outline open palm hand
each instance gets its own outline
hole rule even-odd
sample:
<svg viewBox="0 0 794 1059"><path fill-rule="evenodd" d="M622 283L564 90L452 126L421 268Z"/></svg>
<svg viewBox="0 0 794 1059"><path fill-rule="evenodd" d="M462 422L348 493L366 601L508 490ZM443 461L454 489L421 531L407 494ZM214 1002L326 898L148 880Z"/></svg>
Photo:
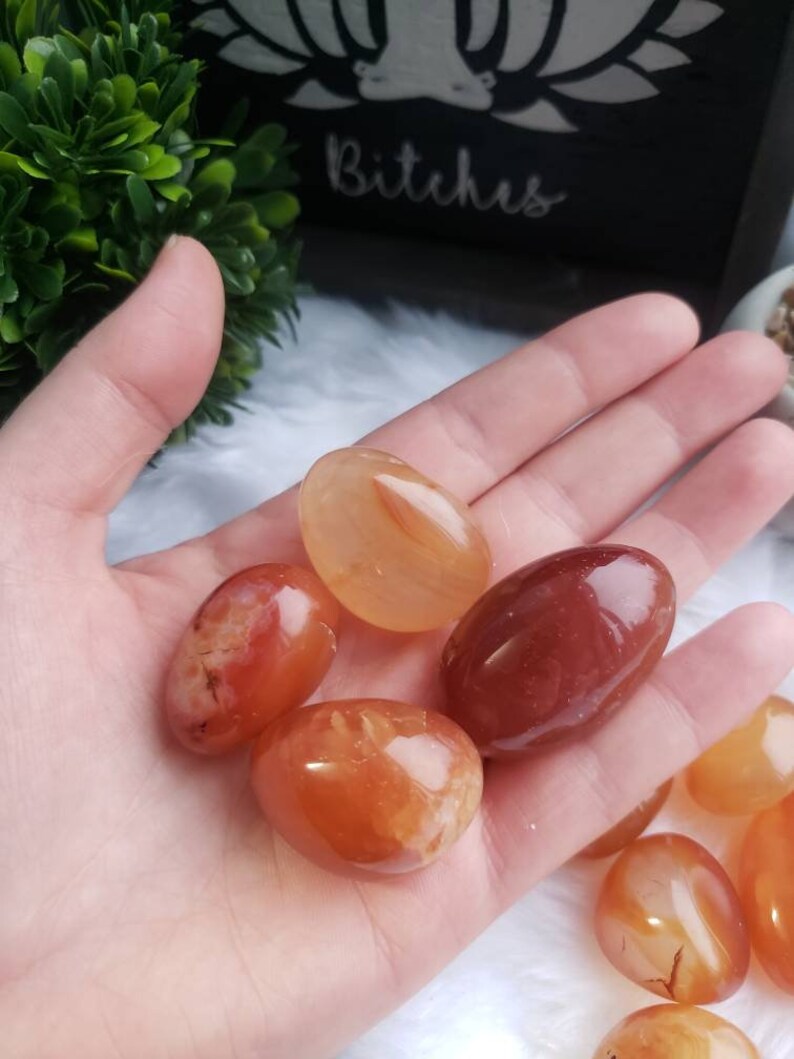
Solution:
<svg viewBox="0 0 794 1059"><path fill-rule="evenodd" d="M233 1059L320 1059L331 1055L423 984L512 901L592 839L749 712L783 677L794 660L794 618L772 604L741 608L665 658L650 682L598 732L525 763L488 766L483 811L448 857L417 875L355 883L324 873L304 861L267 828L248 789L246 754L198 760L173 742L163 724L160 698L165 667L182 627L205 594L232 571L262 561L303 562L293 490L203 538L113 569L103 559L106 518L149 456L197 400L215 361L223 313L222 287L208 254L186 239L165 249L147 282L58 367L0 432L0 716L0 1013L5 1055L19 1059ZM493 551L497 577L547 552L606 537L648 549L669 565L683 600L794 492L794 435L780 425L758 419L737 427L779 389L786 370L781 353L760 337L728 335L698 348L692 313L671 298L649 295L604 307L530 344L379 430L368 442L402 457L472 504ZM351 618L343 627L339 655L317 698L375 695L437 705L436 664L444 633L403 638L367 628ZM720 442L650 507L634 512L697 452Z"/></svg>

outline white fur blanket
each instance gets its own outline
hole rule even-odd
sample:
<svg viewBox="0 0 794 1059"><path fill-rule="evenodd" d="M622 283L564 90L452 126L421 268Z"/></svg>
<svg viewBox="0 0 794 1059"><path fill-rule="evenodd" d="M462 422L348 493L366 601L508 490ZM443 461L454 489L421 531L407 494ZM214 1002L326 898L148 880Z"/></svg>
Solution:
<svg viewBox="0 0 794 1059"><path fill-rule="evenodd" d="M240 414L232 429L206 428L191 444L165 454L156 469L146 470L112 518L109 555L115 560L159 548L214 527L299 479L314 459L327 450L350 443L375 426L511 348L524 337L489 331L440 314L434 315L397 306L376 314L340 300L305 298L297 343L286 337L284 352L272 349L247 401L252 414ZM499 920L449 968L405 1006L344 1052L347 1059L589 1059L601 1036L626 1013L657 1001L615 973L597 951L590 924L596 890L605 869L602 864L575 864L558 871ZM767 529L700 592L681 614L675 635L681 640L737 604L758 599L776 599L794 608L794 546ZM794 1059L794 1001L773 989L754 965L746 987L716 1010L738 1024L754 1039L764 1059ZM681 830L701 840L732 869L744 822L726 826L694 808L679 784L655 828ZM794 698L794 676L783 690Z"/></svg>

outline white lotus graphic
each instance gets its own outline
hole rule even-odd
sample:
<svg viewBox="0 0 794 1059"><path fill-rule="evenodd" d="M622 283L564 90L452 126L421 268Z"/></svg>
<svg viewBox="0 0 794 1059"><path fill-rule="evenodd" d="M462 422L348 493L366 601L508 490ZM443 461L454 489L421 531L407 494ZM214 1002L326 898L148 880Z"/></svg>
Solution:
<svg viewBox="0 0 794 1059"><path fill-rule="evenodd" d="M567 100L623 105L659 94L652 75L690 62L680 41L712 24L724 10L711 0L680 0L671 13L667 0L379 0L195 0L206 6L192 24L223 39L218 55L238 67L271 75L304 75L287 101L298 107L328 110L355 106L364 101L391 101L424 98L474 111L489 111L494 118L523 128L553 132L572 132L577 127L565 113ZM500 102L501 89L512 84L508 97L514 101L519 87L526 97L518 104Z"/></svg>

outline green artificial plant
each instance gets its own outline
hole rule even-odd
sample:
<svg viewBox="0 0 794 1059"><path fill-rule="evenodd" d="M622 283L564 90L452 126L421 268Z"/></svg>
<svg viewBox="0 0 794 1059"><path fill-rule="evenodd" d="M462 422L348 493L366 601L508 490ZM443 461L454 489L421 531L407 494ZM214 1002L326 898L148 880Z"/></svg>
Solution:
<svg viewBox="0 0 794 1059"><path fill-rule="evenodd" d="M277 125L265 125L237 146L233 138L245 115L239 107L219 139L198 139L194 112L202 64L179 54L181 36L170 19L171 0L0 0L0 422L85 332L124 298L146 273L171 232L194 236L211 251L223 275L227 304L222 352L208 389L192 416L171 438L183 439L201 422L226 423L259 362L261 337L275 341L279 317L293 314L298 247L289 232L299 204L288 188L294 183L284 129Z"/></svg>

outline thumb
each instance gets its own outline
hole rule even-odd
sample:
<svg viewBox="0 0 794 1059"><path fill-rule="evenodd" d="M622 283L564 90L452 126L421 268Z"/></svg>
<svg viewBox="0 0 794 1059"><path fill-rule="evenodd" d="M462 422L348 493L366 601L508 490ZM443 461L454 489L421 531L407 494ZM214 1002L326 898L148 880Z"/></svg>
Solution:
<svg viewBox="0 0 794 1059"><path fill-rule="evenodd" d="M5 492L28 502L80 515L104 515L115 506L143 466L175 426L180 424L200 400L214 367L221 342L224 315L223 284L211 254L191 238L171 237L144 281L123 304L88 334L28 397L0 431L0 482Z"/></svg>

